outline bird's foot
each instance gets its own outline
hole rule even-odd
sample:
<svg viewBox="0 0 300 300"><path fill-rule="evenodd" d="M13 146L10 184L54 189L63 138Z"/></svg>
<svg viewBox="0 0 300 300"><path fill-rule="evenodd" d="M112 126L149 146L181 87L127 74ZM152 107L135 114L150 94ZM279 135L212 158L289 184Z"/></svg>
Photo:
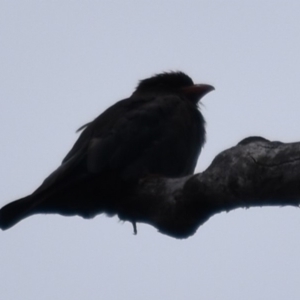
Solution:
<svg viewBox="0 0 300 300"><path fill-rule="evenodd" d="M134 221L132 221L133 229L134 233L133 231L134 235L137 235L137 229L136 222Z"/></svg>

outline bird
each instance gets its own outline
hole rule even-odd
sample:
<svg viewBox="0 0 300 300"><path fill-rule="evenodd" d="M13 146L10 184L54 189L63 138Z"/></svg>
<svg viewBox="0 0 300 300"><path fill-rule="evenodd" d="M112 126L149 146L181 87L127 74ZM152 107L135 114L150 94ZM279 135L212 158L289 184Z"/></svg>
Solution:
<svg viewBox="0 0 300 300"><path fill-rule="evenodd" d="M118 207L118 201L144 178L155 176L171 178L176 178L193 174L202 148L206 140L205 121L199 107L199 102L203 96L212 91L214 87L208 84L195 84L189 76L180 71L171 71L158 74L140 81L131 96L115 103L92 121L80 127L77 131L81 132L77 140L58 168L46 178L40 186L30 195L7 204L0 209L0 229L6 230L25 218L38 213L54 213L66 216L78 215L84 218L91 218L103 212L110 214L116 214ZM133 220L134 231L136 234L136 226Z"/></svg>

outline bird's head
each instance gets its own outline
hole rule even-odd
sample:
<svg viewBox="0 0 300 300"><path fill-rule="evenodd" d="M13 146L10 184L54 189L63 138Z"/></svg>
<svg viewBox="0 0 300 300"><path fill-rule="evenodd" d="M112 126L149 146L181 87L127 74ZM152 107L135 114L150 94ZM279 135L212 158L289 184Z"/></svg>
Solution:
<svg viewBox="0 0 300 300"><path fill-rule="evenodd" d="M182 72L170 72L158 74L154 76L140 81L134 93L137 95L141 93L177 93L182 94L188 99L194 103L198 103L202 97L214 89L214 87L210 85L204 84L194 84L192 80L189 76Z"/></svg>

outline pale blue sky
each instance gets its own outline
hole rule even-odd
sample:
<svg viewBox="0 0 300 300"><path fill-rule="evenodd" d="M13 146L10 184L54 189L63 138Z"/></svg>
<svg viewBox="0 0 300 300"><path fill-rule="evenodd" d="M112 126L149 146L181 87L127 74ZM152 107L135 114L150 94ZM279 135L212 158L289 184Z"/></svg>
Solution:
<svg viewBox="0 0 300 300"><path fill-rule="evenodd" d="M196 171L204 170L218 153L250 135L261 135L267 138L287 142L300 140L299 92L300 72L300 1L77 1L0 1L0 149L1 165L0 206L32 192L50 172L54 170L77 138L75 131L81 125L91 120L116 101L129 96L139 80L162 71L181 70L190 75L196 83L211 83L217 90L204 98L201 109L207 121L208 138ZM202 226L193 237L186 240L176 240L158 233L155 228L138 223L138 236L133 236L131 224L118 222L117 218L98 217L89 221L76 217L69 218L52 215L30 217L9 230L0 233L0 281L1 299L16 300L142 299L238 300L269 299L300 299L300 211L295 208L257 208L226 213L215 216Z"/></svg>

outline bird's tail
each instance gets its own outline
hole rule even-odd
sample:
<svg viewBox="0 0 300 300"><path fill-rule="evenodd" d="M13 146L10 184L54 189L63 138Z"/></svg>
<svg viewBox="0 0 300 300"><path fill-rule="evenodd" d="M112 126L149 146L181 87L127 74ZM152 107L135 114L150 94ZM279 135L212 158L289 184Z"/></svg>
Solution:
<svg viewBox="0 0 300 300"><path fill-rule="evenodd" d="M35 213L35 208L34 210L35 204L35 197L31 195L12 202L6 205L0 209L0 227L3 231L13 226L20 221L25 218Z"/></svg>
<svg viewBox="0 0 300 300"><path fill-rule="evenodd" d="M115 181L102 177L96 176L91 178L76 178L58 186L51 187L44 189L38 189L32 194L28 196L12 202L6 205L0 209L0 229L5 230L13 226L23 219L35 214L47 214L52 213L68 216L78 215L84 218L91 218L104 211L108 211L114 214L116 209L114 199L117 199L123 195L123 191L128 188L123 182L119 184Z"/></svg>

